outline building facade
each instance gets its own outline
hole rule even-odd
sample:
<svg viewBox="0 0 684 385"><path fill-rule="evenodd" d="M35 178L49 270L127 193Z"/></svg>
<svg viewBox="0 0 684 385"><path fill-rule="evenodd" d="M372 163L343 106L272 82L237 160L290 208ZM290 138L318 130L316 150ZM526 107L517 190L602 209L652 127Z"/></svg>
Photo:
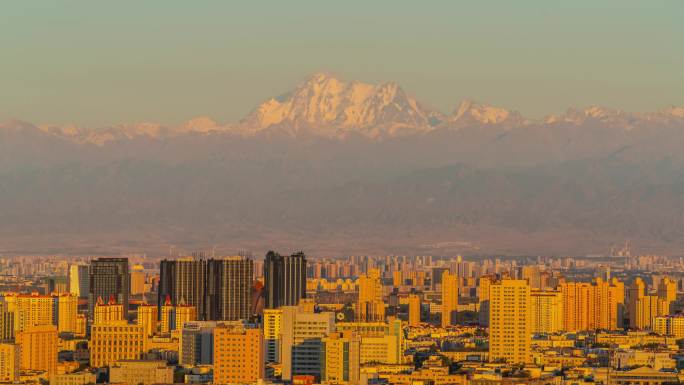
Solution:
<svg viewBox="0 0 684 385"><path fill-rule="evenodd" d="M128 318L130 282L129 267L127 258L99 258L91 261L89 273L90 274L89 303L90 316L92 319L94 312L94 307L99 297L105 300L113 297L116 303L123 305L123 310L124 318Z"/></svg>

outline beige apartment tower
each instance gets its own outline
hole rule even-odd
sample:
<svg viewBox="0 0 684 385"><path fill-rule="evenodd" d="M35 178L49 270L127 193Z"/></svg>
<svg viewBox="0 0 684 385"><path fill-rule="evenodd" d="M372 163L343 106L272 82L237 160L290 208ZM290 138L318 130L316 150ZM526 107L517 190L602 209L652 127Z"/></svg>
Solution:
<svg viewBox="0 0 684 385"><path fill-rule="evenodd" d="M442 314L441 323L442 327L446 327L452 325L452 318L458 307L459 285L459 278L456 274L452 274L445 270L442 274L441 290L442 296Z"/></svg>
<svg viewBox="0 0 684 385"><path fill-rule="evenodd" d="M530 363L532 358L531 353L531 330L530 287L526 280L505 279L492 284L490 288L489 347L489 359L493 362L501 361L513 364Z"/></svg>

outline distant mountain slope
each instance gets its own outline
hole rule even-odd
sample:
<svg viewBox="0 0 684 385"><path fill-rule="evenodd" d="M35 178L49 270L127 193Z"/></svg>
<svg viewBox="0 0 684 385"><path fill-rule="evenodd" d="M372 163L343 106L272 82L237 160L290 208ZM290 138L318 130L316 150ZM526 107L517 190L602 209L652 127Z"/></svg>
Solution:
<svg viewBox="0 0 684 385"><path fill-rule="evenodd" d="M173 128L154 123L124 124L98 129L71 126L35 125L20 121L0 123L0 253L77 251L86 253L163 252L171 245L189 249L216 245L230 252L244 247L258 252L273 247L308 250L314 253L390 252L395 253L597 253L629 238L646 251L679 254L684 246L684 108L672 106L653 113L633 113L599 107L572 110L536 121L504 109L470 101L463 101L448 115L424 107L394 83L375 85L344 81L318 73L285 96L267 100L239 123L224 124L203 116Z"/></svg>

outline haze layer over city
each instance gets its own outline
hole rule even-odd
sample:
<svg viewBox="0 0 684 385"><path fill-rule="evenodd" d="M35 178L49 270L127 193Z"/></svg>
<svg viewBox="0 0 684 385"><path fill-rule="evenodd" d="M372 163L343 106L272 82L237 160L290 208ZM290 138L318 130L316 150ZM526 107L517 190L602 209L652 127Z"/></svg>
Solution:
<svg viewBox="0 0 684 385"><path fill-rule="evenodd" d="M223 2L166 0L102 2L78 1L7 1L0 9L0 384L53 385L259 384L267 385L680 385L684 378L684 1L462 2L384 0Z"/></svg>

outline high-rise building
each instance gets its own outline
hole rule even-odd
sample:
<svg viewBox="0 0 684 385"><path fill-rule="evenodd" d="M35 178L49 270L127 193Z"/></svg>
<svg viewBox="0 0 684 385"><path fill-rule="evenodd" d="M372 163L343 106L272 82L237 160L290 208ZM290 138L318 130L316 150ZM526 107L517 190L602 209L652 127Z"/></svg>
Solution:
<svg viewBox="0 0 684 385"><path fill-rule="evenodd" d="M90 290L89 289L90 282L89 265L83 264L74 264L69 266L68 281L69 279L69 290L71 293L76 295L80 298L87 298Z"/></svg>
<svg viewBox="0 0 684 385"><path fill-rule="evenodd" d="M45 325L54 325L54 300L52 296L34 294L10 294L3 296L8 310L14 314L14 328L15 334L32 326Z"/></svg>
<svg viewBox="0 0 684 385"><path fill-rule="evenodd" d="M442 299L442 314L441 323L442 327L446 327L452 325L452 320L454 312L456 312L458 308L459 284L459 277L455 274L445 271L442 275L441 285Z"/></svg>
<svg viewBox="0 0 684 385"><path fill-rule="evenodd" d="M323 351L324 351L321 377L321 383L342 384L359 384L361 357L361 341L360 337L352 333L343 333L335 332L322 339Z"/></svg>
<svg viewBox="0 0 684 385"><path fill-rule="evenodd" d="M280 354L282 311L281 309L264 309L263 314L263 324L265 344L265 359L267 363L277 363L281 362Z"/></svg>
<svg viewBox="0 0 684 385"><path fill-rule="evenodd" d="M117 361L122 360L137 360L142 358L142 354L146 351L147 337L145 329L142 325L130 324L124 320L94 323L91 328L91 337L89 345L90 355L90 365L95 368L108 366Z"/></svg>
<svg viewBox="0 0 684 385"><path fill-rule="evenodd" d="M530 309L531 313L531 333L541 333L546 334L560 332L563 328L563 297L561 291L533 289L531 293Z"/></svg>
<svg viewBox="0 0 684 385"><path fill-rule="evenodd" d="M335 330L335 316L333 312L313 313L302 312L300 307L294 306L281 307L283 312L281 324L282 344L281 352L282 364L282 380L290 381L296 375L311 375L318 379L321 379L322 345L322 339Z"/></svg>
<svg viewBox="0 0 684 385"><path fill-rule="evenodd" d="M90 269L89 308L90 318L94 317L94 308L98 298L106 299L113 297L117 303L123 305L123 315L126 320L128 316L130 281L128 258L99 258L91 261Z"/></svg>
<svg viewBox="0 0 684 385"><path fill-rule="evenodd" d="M103 298L98 298L94 308L93 324L103 324L114 321L125 321L124 314L124 309L122 304L117 304L114 298L115 297L111 297L106 305L102 299Z"/></svg>
<svg viewBox="0 0 684 385"><path fill-rule="evenodd" d="M624 303L624 285L615 278L610 281L605 281L598 276L593 283L581 282L562 282L559 287L562 294L563 302L563 330L569 332L593 330L599 329L616 330L622 323Z"/></svg>
<svg viewBox="0 0 684 385"><path fill-rule="evenodd" d="M657 316L653 318L653 322L652 329L655 333L662 335L669 335L674 337L678 339L684 338L684 315L679 314L674 316L669 315Z"/></svg>
<svg viewBox="0 0 684 385"><path fill-rule="evenodd" d="M75 333L77 330L78 302L78 296L70 293L64 293L54 297L54 301L56 306L56 322L59 333Z"/></svg>
<svg viewBox="0 0 684 385"><path fill-rule="evenodd" d="M415 294L410 294L408 300L408 323L409 327L419 327L421 320L421 299L419 295Z"/></svg>
<svg viewBox="0 0 684 385"><path fill-rule="evenodd" d="M445 271L449 271L449 268L445 267L433 267L431 273L431 285L433 290L435 291L439 290L440 286L442 282L442 276L444 272Z"/></svg>
<svg viewBox="0 0 684 385"><path fill-rule="evenodd" d="M164 313L161 308L167 302L167 298L172 305L182 304L194 306L197 320L235 320L247 318L252 315L251 297L253 274L253 261L249 258L237 256L217 259L185 258L173 260L162 260L160 267L160 277L158 295L159 315L164 318Z"/></svg>
<svg viewBox="0 0 684 385"><path fill-rule="evenodd" d="M158 291L158 303L160 307L164 304L167 296L172 304L177 304L183 302L189 305L195 306L197 313L198 319L204 320L207 313L206 303L207 277L207 261L203 259L197 259L189 257L172 260L163 260L160 264L160 277Z"/></svg>
<svg viewBox="0 0 684 385"><path fill-rule="evenodd" d="M206 312L205 319L210 320L237 320L249 318L252 314L251 297L253 278L253 262L251 258L239 256L235 256L218 259L210 259L207 264Z"/></svg>
<svg viewBox="0 0 684 385"><path fill-rule="evenodd" d="M20 347L20 368L23 370L28 370L45 371L49 376L55 373L58 360L58 341L57 328L52 325L42 325L38 326L32 326L16 333L16 342Z"/></svg>
<svg viewBox="0 0 684 385"><path fill-rule="evenodd" d="M14 323L15 316L14 312L9 310L9 305L5 302L4 297L0 297L0 341L10 340L14 339L14 332L15 328Z"/></svg>
<svg viewBox="0 0 684 385"><path fill-rule="evenodd" d="M629 300L629 305L628 310L630 323L629 326L633 329L637 328L637 304L640 299L645 295L645 284L641 278L636 277L633 281L629 288L628 292Z"/></svg>
<svg viewBox="0 0 684 385"><path fill-rule="evenodd" d="M218 384L254 383L264 378L264 344L262 331L257 328L249 328L238 322L227 324L219 324L214 330L214 374L213 383Z"/></svg>
<svg viewBox="0 0 684 385"><path fill-rule="evenodd" d="M152 336L157 333L158 327L158 309L156 305L143 304L138 307L137 316L137 324L143 326L145 332L148 337Z"/></svg>
<svg viewBox="0 0 684 385"><path fill-rule="evenodd" d="M636 305L636 309L634 319L634 327L641 330L650 329L652 328L652 323L655 317L668 315L669 313L670 302L656 295L645 295L637 300Z"/></svg>
<svg viewBox="0 0 684 385"><path fill-rule="evenodd" d="M130 277L130 295L138 295L146 293L146 274L142 265L134 265L131 270Z"/></svg>
<svg viewBox="0 0 684 385"><path fill-rule="evenodd" d="M380 271L377 269L369 269L367 274L360 276L358 280L359 293L358 302L357 319L365 321L382 321L385 317L385 304L383 300L382 282L380 276Z"/></svg>
<svg viewBox="0 0 684 385"><path fill-rule="evenodd" d="M489 347L489 359L494 362L499 361L515 364L530 363L531 359L531 333L530 286L526 280L504 279L490 285Z"/></svg>
<svg viewBox="0 0 684 385"><path fill-rule="evenodd" d="M51 277L47 279L47 287L48 285L47 292L49 294L60 294L69 292L69 283L67 277L59 276L61 277Z"/></svg>
<svg viewBox="0 0 684 385"><path fill-rule="evenodd" d="M186 322L197 321L196 307L182 303L174 307L174 323L173 330L181 331L183 326Z"/></svg>
<svg viewBox="0 0 684 385"><path fill-rule="evenodd" d="M677 298L677 282L673 280L668 277L662 277L658 284L657 293L658 297L669 302L674 302Z"/></svg>
<svg viewBox="0 0 684 385"><path fill-rule="evenodd" d="M263 268L265 301L265 308L274 309L283 306L290 306L297 305L300 299L305 298L306 292L306 279L307 263L305 255L301 252L288 256L282 256L270 250L266 255Z"/></svg>
<svg viewBox="0 0 684 385"><path fill-rule="evenodd" d="M478 281L478 298L479 320L479 324L482 326L488 326L489 318L489 304L490 286L495 280L493 276L481 276Z"/></svg>
<svg viewBox="0 0 684 385"><path fill-rule="evenodd" d="M19 381L20 371L20 347L18 344L7 342L6 343L0 342L0 383L13 383Z"/></svg>
<svg viewBox="0 0 684 385"><path fill-rule="evenodd" d="M175 325L175 318L174 320L175 312L174 313L175 308L171 302L170 296L167 296L163 304L160 309L160 315L159 319L160 331L163 334L167 334L172 330Z"/></svg>
<svg viewBox="0 0 684 385"><path fill-rule="evenodd" d="M193 366L196 365L213 365L214 337L214 330L217 325L217 321L192 321L184 324L181 332L180 341L179 362L183 365Z"/></svg>

